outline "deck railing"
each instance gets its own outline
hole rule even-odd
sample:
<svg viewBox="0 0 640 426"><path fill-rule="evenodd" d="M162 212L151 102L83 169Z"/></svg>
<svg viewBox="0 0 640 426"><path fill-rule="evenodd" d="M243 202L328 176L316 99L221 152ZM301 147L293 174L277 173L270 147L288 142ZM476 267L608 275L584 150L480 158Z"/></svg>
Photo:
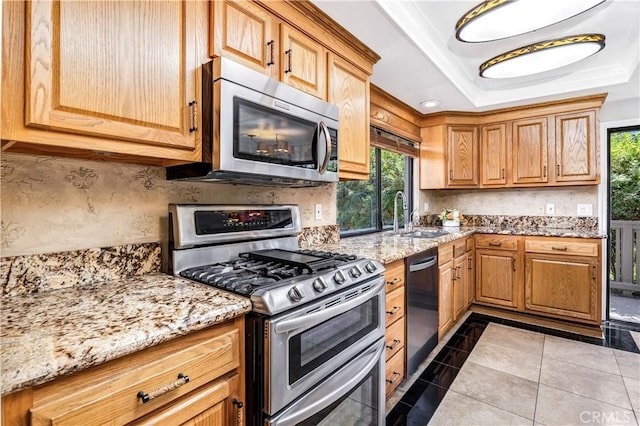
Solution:
<svg viewBox="0 0 640 426"><path fill-rule="evenodd" d="M611 224L610 246L611 258L610 272L611 286L625 290L640 291L640 221L621 221L613 220Z"/></svg>

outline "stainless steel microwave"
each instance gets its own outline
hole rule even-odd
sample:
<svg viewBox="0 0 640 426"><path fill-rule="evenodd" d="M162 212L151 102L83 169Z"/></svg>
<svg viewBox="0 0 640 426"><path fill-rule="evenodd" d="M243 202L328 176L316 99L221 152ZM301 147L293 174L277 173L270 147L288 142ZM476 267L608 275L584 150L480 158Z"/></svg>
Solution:
<svg viewBox="0 0 640 426"><path fill-rule="evenodd" d="M167 179L211 180L264 185L309 186L338 181L338 107L225 58L218 58L202 66L203 83L202 129L203 154L201 162L167 167Z"/></svg>

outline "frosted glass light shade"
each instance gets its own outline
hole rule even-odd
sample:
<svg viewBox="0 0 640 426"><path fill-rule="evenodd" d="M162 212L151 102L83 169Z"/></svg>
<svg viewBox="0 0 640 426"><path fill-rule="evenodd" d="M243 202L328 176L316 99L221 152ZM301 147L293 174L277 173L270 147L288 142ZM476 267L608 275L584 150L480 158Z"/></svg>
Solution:
<svg viewBox="0 0 640 426"><path fill-rule="evenodd" d="M458 20L455 28L457 40L468 42L483 42L501 39L533 31L570 18L586 11L604 2L606 0L487 0L470 10Z"/></svg>

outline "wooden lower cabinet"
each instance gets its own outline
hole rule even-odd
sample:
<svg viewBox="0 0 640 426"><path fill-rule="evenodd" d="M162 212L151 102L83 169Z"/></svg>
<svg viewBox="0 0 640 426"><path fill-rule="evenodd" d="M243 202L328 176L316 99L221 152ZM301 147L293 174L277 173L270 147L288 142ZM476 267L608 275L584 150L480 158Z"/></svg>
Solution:
<svg viewBox="0 0 640 426"><path fill-rule="evenodd" d="M466 294L467 298L466 303L467 308L474 302L475 298L475 251L472 249L468 250L466 255L467 263L466 267L467 269L467 274L466 278L467 290ZM471 237L470 240L474 240Z"/></svg>
<svg viewBox="0 0 640 426"><path fill-rule="evenodd" d="M453 321L457 321L467 310L467 294L468 290L467 288L468 276L466 246L465 240L461 240L454 245L454 251L455 257L453 261L452 270L453 294Z"/></svg>
<svg viewBox="0 0 640 426"><path fill-rule="evenodd" d="M385 322L386 326L385 337L386 369L386 397L389 398L398 385L404 380L406 368L406 322L405 309L406 305L405 290L405 270L404 259L400 259L389 264L385 265L386 273L385 271L386 289Z"/></svg>
<svg viewBox="0 0 640 426"><path fill-rule="evenodd" d="M439 279L438 306L439 325L438 326L438 340L441 340L447 332L453 326L454 320L454 301L453 279L454 275L453 264L453 246L449 243L438 247Z"/></svg>
<svg viewBox="0 0 640 426"><path fill-rule="evenodd" d="M494 250L478 249L476 252L477 272L477 276L475 300L478 302L483 302L510 308L515 308L519 305L517 299L518 293L517 277L515 273L517 269L517 255L515 252Z"/></svg>
<svg viewBox="0 0 640 426"><path fill-rule="evenodd" d="M240 402L244 401L244 371L240 354L244 352L244 317L196 332L68 376L61 377L49 383L14 393L20 398L14 398L12 394L3 397L3 425L53 425L144 424L229 425L242 425L244 414Z"/></svg>

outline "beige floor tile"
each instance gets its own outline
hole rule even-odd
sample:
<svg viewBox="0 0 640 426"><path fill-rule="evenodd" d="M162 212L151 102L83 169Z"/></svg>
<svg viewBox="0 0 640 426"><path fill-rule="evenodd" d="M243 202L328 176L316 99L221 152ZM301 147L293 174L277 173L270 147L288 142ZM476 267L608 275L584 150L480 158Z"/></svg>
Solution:
<svg viewBox="0 0 640 426"><path fill-rule="evenodd" d="M587 425L601 425L605 424L628 425L637 425L634 413L629 410L569 392L541 384L539 385L535 416L535 421L548 426Z"/></svg>
<svg viewBox="0 0 640 426"><path fill-rule="evenodd" d="M537 382L539 377L541 362L541 356L518 350L485 342L480 339L474 348L467 360L474 363L520 377Z"/></svg>
<svg viewBox="0 0 640 426"><path fill-rule="evenodd" d="M450 389L454 391L512 413L533 420L537 390L537 383L533 381L509 374L467 361L459 372Z"/></svg>
<svg viewBox="0 0 640 426"><path fill-rule="evenodd" d="M468 397L449 390L429 422L429 426L450 425L454 426L467 425L481 426L512 425L533 425L532 421Z"/></svg>
<svg viewBox="0 0 640 426"><path fill-rule="evenodd" d="M580 366L575 364L549 357L543 357L540 379L540 383L618 406L623 408L632 409L625 385L622 380L622 376L602 371Z"/></svg>
<svg viewBox="0 0 640 426"><path fill-rule="evenodd" d="M621 374L612 349L591 344L545 335L543 357L551 357L583 366L615 374Z"/></svg>
<svg viewBox="0 0 640 426"><path fill-rule="evenodd" d="M631 402L632 407L636 412L640 412L640 381L626 377L622 377Z"/></svg>
<svg viewBox="0 0 640 426"><path fill-rule="evenodd" d="M490 323L484 331L480 339L486 342L540 355L542 354L544 339L544 334L502 325Z"/></svg>
<svg viewBox="0 0 640 426"><path fill-rule="evenodd" d="M633 353L628 351L614 350L614 354L621 373L625 377L634 378L632 379L640 380L640 354Z"/></svg>

